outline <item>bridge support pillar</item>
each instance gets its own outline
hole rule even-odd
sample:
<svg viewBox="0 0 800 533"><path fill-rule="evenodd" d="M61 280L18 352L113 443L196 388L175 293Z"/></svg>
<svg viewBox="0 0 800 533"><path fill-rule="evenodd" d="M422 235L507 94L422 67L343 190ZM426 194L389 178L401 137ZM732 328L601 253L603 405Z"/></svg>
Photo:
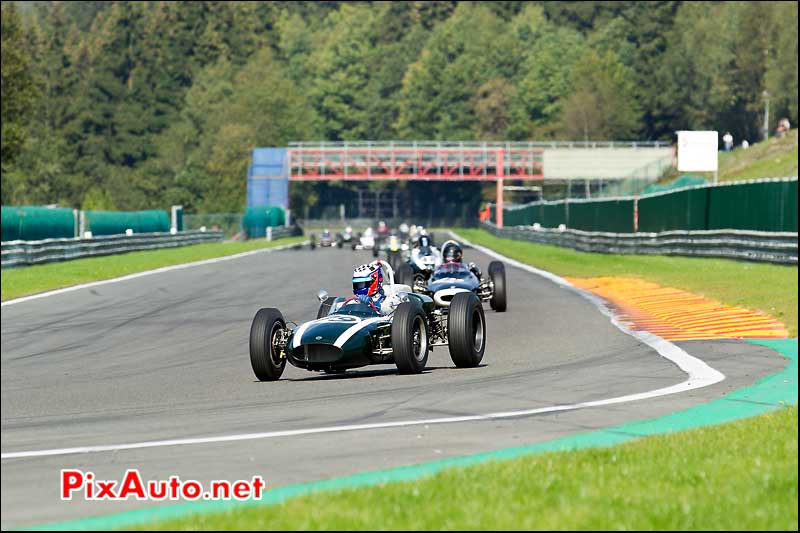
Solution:
<svg viewBox="0 0 800 533"><path fill-rule="evenodd" d="M497 149L496 172L497 177L496 186L496 223L497 227L502 228L503 226L503 196L504 174L503 149Z"/></svg>
<svg viewBox="0 0 800 533"><path fill-rule="evenodd" d="M496 195L496 211L495 215L496 220L496 224L499 228L503 228L503 185L504 181L503 178L498 178L496 182L497 186Z"/></svg>

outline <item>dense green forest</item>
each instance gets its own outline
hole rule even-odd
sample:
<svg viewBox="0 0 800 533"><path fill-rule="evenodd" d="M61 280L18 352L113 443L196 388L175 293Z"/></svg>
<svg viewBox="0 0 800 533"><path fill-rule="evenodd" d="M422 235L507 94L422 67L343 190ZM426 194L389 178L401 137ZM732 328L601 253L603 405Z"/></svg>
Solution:
<svg viewBox="0 0 800 533"><path fill-rule="evenodd" d="M766 90L770 95L771 130L783 115L798 123L798 2L533 2L503 1L480 3L440 1L380 2L220 2L37 1L2 3L2 204L50 204L99 209L139 209L181 204L195 212L239 212L245 203L245 173L253 146L282 146L297 140L445 139L449 140L672 139L677 129L731 130L736 140L759 140ZM312 183L293 187L292 205L316 201Z"/></svg>

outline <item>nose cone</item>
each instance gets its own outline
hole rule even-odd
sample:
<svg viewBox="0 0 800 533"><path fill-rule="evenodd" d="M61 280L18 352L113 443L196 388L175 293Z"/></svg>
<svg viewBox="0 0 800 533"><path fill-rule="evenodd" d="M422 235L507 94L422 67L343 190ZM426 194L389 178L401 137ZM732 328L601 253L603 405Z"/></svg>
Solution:
<svg viewBox="0 0 800 533"><path fill-rule="evenodd" d="M324 318L305 323L295 332L293 340L293 346L296 347L302 344L334 344L339 337L351 327L361 322L358 317L345 315L331 315Z"/></svg>
<svg viewBox="0 0 800 533"><path fill-rule="evenodd" d="M477 287L477 280L473 277L465 279L449 278L442 279L430 282L428 288L431 292L435 292L446 289L464 289L470 291Z"/></svg>

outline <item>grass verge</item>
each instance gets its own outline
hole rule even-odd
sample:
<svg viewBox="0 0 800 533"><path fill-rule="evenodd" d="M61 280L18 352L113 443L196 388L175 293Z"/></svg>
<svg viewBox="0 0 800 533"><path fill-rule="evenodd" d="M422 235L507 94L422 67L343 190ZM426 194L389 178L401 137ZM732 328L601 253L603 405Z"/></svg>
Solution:
<svg viewBox="0 0 800 533"><path fill-rule="evenodd" d="M457 229L458 233L473 243L489 247L509 257L562 276L579 277L620 276L631 276L638 277L667 286L685 290L708 297L729 305L736 305L763 312L783 322L792 337L796 337L798 333L798 268L794 266L785 266L721 259L696 258L665 256L623 255L585 253L555 246L498 238L481 229Z"/></svg>
<svg viewBox="0 0 800 533"><path fill-rule="evenodd" d="M772 413L718 426L644 438L613 447L534 455L514 460L491 462L466 468L451 468L421 480L300 497L269 508L255 506L148 525L167 530L267 529L357 530L500 529L676 530L697 529L731 530L776 529L797 530L798 462L798 408L788 407Z"/></svg>
<svg viewBox="0 0 800 533"><path fill-rule="evenodd" d="M258 240L201 244L168 249L134 252L117 255L80 259L55 263L2 270L2 279L0 298L4 301L28 295L78 284L107 279L167 266L231 255L244 252L303 241L304 237L293 237L272 241Z"/></svg>
<svg viewBox="0 0 800 533"><path fill-rule="evenodd" d="M720 182L766 178L798 176L798 129L793 129L783 138L772 138L768 140L752 144L748 149L738 147L729 152L719 152L719 166L718 177ZM672 182L684 173L674 170L660 179L658 183L663 184ZM691 172L691 174L698 174L704 176L708 182L713 182L713 172Z"/></svg>
<svg viewBox="0 0 800 533"><path fill-rule="evenodd" d="M719 181L726 181L773 177L798 176L798 129L793 129L783 138L772 138L765 142L759 142L752 145L746 150L739 147L729 152L721 152L719 159Z"/></svg>

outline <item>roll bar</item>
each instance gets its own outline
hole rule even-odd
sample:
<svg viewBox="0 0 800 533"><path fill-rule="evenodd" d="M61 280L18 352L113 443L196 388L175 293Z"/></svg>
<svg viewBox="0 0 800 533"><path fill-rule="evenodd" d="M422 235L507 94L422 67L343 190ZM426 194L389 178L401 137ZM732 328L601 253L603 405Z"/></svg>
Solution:
<svg viewBox="0 0 800 533"><path fill-rule="evenodd" d="M390 264L382 259L378 259L379 264L386 269L387 275L388 273L389 282L391 289L391 296L394 297L397 295L394 285L394 273L392 268Z"/></svg>

